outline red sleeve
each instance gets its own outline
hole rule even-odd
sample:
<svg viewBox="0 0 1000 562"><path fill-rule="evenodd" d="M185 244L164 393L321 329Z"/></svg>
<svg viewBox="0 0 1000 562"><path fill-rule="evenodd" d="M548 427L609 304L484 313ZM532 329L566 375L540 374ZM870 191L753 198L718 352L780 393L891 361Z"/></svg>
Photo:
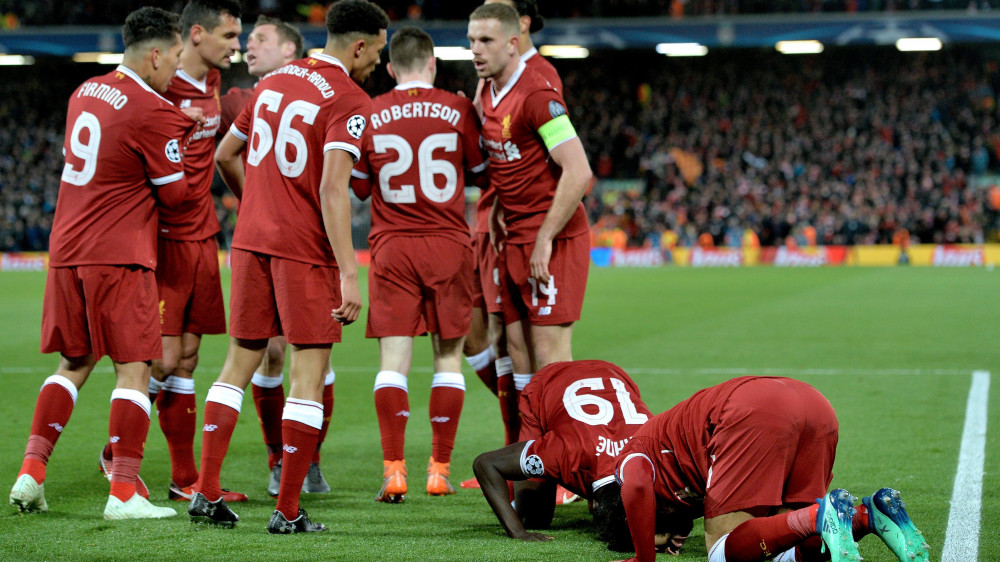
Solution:
<svg viewBox="0 0 1000 562"><path fill-rule="evenodd" d="M526 459L533 455L541 460L542 474L529 473L530 466L522 466L522 471L530 478L538 478L542 476L560 481L564 480L560 468L564 464L563 459L567 456L571 456L571 453L567 453L567 445L560 435L550 432L532 441L521 457Z"/></svg>
<svg viewBox="0 0 1000 562"><path fill-rule="evenodd" d="M463 115L462 121L463 155L465 168L476 173L480 173L484 170L485 156L481 148L480 137L480 122L473 107L471 102L463 99L460 105Z"/></svg>
<svg viewBox="0 0 1000 562"><path fill-rule="evenodd" d="M619 467L618 477L621 482L621 494L629 527L636 553L635 559L641 562L654 562L656 557L655 538L655 522L656 500L654 490L654 474L652 462L644 455L636 453L625 457Z"/></svg>
<svg viewBox="0 0 1000 562"><path fill-rule="evenodd" d="M525 98L524 107L524 116L528 125L532 130L536 131L551 120L567 113L566 105L562 97L557 91L549 89L542 89L531 93Z"/></svg>
<svg viewBox="0 0 1000 562"><path fill-rule="evenodd" d="M237 116L230 128L230 130L245 142L248 142L250 134L252 121L254 117L253 111L255 107L254 98L251 98L245 105Z"/></svg>
<svg viewBox="0 0 1000 562"><path fill-rule="evenodd" d="M361 157L362 139L368 124L368 117L372 112L371 100L364 91L359 90L342 98L336 112L326 125L324 144L324 152L334 149L344 150L350 153L356 163Z"/></svg>
<svg viewBox="0 0 1000 562"><path fill-rule="evenodd" d="M188 182L184 170L184 146L198 124L172 106L157 109L149 117L149 126L141 128L141 132L136 139L135 145L144 162L148 179L155 189L160 203L167 207L174 207L184 202L188 187Z"/></svg>
<svg viewBox="0 0 1000 562"><path fill-rule="evenodd" d="M542 435L541 421L537 415L538 407L535 403L538 397L532 392L522 392L519 399L519 403L518 407L521 420L519 436L518 440L521 441L540 439Z"/></svg>
<svg viewBox="0 0 1000 562"><path fill-rule="evenodd" d="M233 87L224 95L220 98L221 111L219 135L223 136L229 129L243 109L252 97L253 93L251 89L244 89Z"/></svg>
<svg viewBox="0 0 1000 562"><path fill-rule="evenodd" d="M361 153L360 159L356 162L351 175L351 188L359 199L367 199L371 194L374 179L373 174L368 156L373 149L371 137L373 136L369 127L365 133L362 140Z"/></svg>

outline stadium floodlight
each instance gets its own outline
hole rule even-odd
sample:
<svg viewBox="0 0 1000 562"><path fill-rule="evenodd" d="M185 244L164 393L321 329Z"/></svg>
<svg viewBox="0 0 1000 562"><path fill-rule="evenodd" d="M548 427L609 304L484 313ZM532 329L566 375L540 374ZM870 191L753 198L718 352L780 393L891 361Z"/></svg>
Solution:
<svg viewBox="0 0 1000 562"><path fill-rule="evenodd" d="M78 63L119 64L123 62L124 53L97 52L79 52L73 55L72 60Z"/></svg>
<svg viewBox="0 0 1000 562"><path fill-rule="evenodd" d="M814 40L799 40L795 41L778 41L775 46L776 50L784 54L815 54L822 53L824 49L823 45L820 41Z"/></svg>
<svg viewBox="0 0 1000 562"><path fill-rule="evenodd" d="M442 60L452 61L461 60L472 60L473 56L472 51L465 47L451 46L435 46L434 51L435 57Z"/></svg>
<svg viewBox="0 0 1000 562"><path fill-rule="evenodd" d="M31 56L19 55L4 54L0 56L0 66L20 66L33 65L35 61L34 57Z"/></svg>
<svg viewBox="0 0 1000 562"><path fill-rule="evenodd" d="M708 53L708 48L702 44L696 43L660 43L656 45L656 52L671 57L704 56Z"/></svg>
<svg viewBox="0 0 1000 562"><path fill-rule="evenodd" d="M547 57L563 59L581 59L589 57L589 50L579 45L544 45L539 48L539 53Z"/></svg>
<svg viewBox="0 0 1000 562"><path fill-rule="evenodd" d="M917 38L901 38L896 41L895 45L898 50L903 52L920 51L937 51L942 49L942 41L938 38L934 37L922 38Z"/></svg>

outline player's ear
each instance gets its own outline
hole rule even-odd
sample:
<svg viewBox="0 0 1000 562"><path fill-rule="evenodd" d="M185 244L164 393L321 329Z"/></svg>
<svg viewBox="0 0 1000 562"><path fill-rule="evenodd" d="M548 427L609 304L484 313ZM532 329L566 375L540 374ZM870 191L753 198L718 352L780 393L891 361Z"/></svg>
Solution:
<svg viewBox="0 0 1000 562"><path fill-rule="evenodd" d="M194 24L190 30L190 36L192 40L193 45L198 46L202 40L202 33L204 32L204 28L198 24Z"/></svg>
<svg viewBox="0 0 1000 562"><path fill-rule="evenodd" d="M367 41L363 38L357 39L354 43L354 57L359 58L365 51L369 46Z"/></svg>
<svg viewBox="0 0 1000 562"><path fill-rule="evenodd" d="M526 15L524 16L520 16L519 21L520 29L520 33L523 34L528 33L530 28L531 22L531 17Z"/></svg>
<svg viewBox="0 0 1000 562"><path fill-rule="evenodd" d="M391 78L395 80L397 79L396 73L395 73L391 62L390 62L386 64L386 69Z"/></svg>
<svg viewBox="0 0 1000 562"><path fill-rule="evenodd" d="M281 51L283 59L294 58L295 50L295 43L291 41L287 41L281 44Z"/></svg>
<svg viewBox="0 0 1000 562"><path fill-rule="evenodd" d="M152 66L153 70L158 70L162 63L163 57L163 53L159 47L154 46L149 50L148 55L149 59Z"/></svg>

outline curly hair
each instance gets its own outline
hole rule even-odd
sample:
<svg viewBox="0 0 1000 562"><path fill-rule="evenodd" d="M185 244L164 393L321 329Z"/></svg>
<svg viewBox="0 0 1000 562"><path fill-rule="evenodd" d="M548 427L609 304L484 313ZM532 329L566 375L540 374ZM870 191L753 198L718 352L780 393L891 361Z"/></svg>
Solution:
<svg viewBox="0 0 1000 562"><path fill-rule="evenodd" d="M356 33L367 35L379 35L381 30L386 29L389 24L389 18L382 8L368 0L341 0L332 4L326 15L326 27L329 35L340 36Z"/></svg>
<svg viewBox="0 0 1000 562"><path fill-rule="evenodd" d="M625 510L621 495L621 485L615 482L599 487L594 493L594 499L593 520L598 530L599 538L606 543L608 550L619 552L629 552L634 550L631 534L627 523Z"/></svg>
<svg viewBox="0 0 1000 562"><path fill-rule="evenodd" d="M154 40L165 41L173 43L177 35L181 34L180 16L172 12L153 7L144 7L129 13L121 29L123 42L126 49L144 42Z"/></svg>

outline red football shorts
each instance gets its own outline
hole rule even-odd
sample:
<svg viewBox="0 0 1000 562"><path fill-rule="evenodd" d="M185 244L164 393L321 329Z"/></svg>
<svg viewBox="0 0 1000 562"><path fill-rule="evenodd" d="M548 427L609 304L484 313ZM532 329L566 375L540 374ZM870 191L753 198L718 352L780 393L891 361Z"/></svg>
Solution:
<svg viewBox="0 0 1000 562"><path fill-rule="evenodd" d="M831 482L838 438L838 423L833 409L828 400L814 388L800 381L784 378L762 378L752 380L738 387L730 396L724 407L707 451L710 457L714 456L706 491L704 514L706 518L759 506L777 506L795 504L808 504L825 495Z"/></svg>
<svg viewBox="0 0 1000 562"><path fill-rule="evenodd" d="M182 241L159 238L158 243L158 263L156 277L160 300L160 315L161 331L164 336L179 336L183 333L204 334L220 334L226 331L225 311L219 269L218 247L214 237L199 241Z"/></svg>
<svg viewBox="0 0 1000 562"><path fill-rule="evenodd" d="M154 271L137 266L92 265L69 267L52 267L48 272L43 305L41 349L43 353L59 352L68 357L82 357L93 353L95 362L107 354L114 362L123 363L154 360L163 356L157 306L158 299Z"/></svg>
<svg viewBox="0 0 1000 562"><path fill-rule="evenodd" d="M489 234L476 232L473 239L473 249L476 260L476 280L474 288L474 297L479 297L481 301L473 300L476 306L485 305L487 312L493 314L501 314L503 310L500 288L499 263L498 255L490 244Z"/></svg>
<svg viewBox="0 0 1000 562"><path fill-rule="evenodd" d="M568 238L559 238L554 241L549 267L550 281L547 285L540 285L531 277L529 261L534 244L504 244L499 261L503 313L505 323L509 324L518 320L527 319L531 325L559 325L574 322L580 319L589 267L590 237L588 232Z"/></svg>
<svg viewBox="0 0 1000 562"><path fill-rule="evenodd" d="M372 252L369 274L369 310L366 337L373 338L396 336L416 336L428 332L439 334L442 339L452 339L464 336L469 332L472 306L473 254L469 246L446 236L393 236L382 241Z"/></svg>
<svg viewBox="0 0 1000 562"><path fill-rule="evenodd" d="M231 255L230 336L241 339L260 340L283 334L288 343L296 345L337 343L341 341L342 325L333 318L332 313L341 303L339 267L333 266L321 266L233 248Z"/></svg>

